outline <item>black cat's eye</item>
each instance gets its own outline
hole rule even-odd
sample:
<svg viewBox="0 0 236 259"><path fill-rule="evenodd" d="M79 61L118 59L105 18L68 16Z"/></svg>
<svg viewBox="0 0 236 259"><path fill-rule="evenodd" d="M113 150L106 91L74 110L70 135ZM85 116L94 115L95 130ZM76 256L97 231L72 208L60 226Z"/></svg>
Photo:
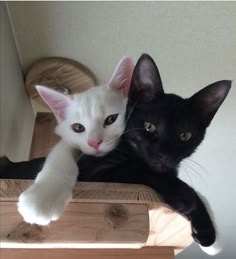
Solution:
<svg viewBox="0 0 236 259"><path fill-rule="evenodd" d="M81 124L79 123L75 123L70 127L72 128L74 132L79 133L81 133L85 131L85 127Z"/></svg>
<svg viewBox="0 0 236 259"><path fill-rule="evenodd" d="M104 123L104 127L112 124L115 122L119 114L111 114L113 115L109 115L105 120Z"/></svg>
<svg viewBox="0 0 236 259"><path fill-rule="evenodd" d="M179 134L179 139L184 142L186 142L190 140L192 136L192 133L190 132L183 132Z"/></svg>
<svg viewBox="0 0 236 259"><path fill-rule="evenodd" d="M144 122L144 126L145 130L151 133L154 133L156 130L157 129L155 125L149 122Z"/></svg>

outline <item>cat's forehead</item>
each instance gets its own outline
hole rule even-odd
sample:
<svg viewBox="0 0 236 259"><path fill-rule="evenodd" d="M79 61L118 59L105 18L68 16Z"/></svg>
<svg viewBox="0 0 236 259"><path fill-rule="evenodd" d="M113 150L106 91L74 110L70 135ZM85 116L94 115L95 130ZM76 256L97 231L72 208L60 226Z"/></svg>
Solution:
<svg viewBox="0 0 236 259"><path fill-rule="evenodd" d="M138 112L141 116L141 118L154 123L158 123L160 122L164 123L168 125L176 126L179 124L184 124L190 122L193 115L191 111L191 107L189 105L187 100L180 97L176 95L168 94L167 94L163 96L155 99L153 101L143 105L139 107Z"/></svg>
<svg viewBox="0 0 236 259"><path fill-rule="evenodd" d="M187 104L186 100L176 95L170 94L165 94L165 95L158 97L147 103L142 103L138 108L140 111L146 113L146 112L150 113L154 115L160 113L160 114L171 113L176 113L183 112L181 111L187 109Z"/></svg>
<svg viewBox="0 0 236 259"><path fill-rule="evenodd" d="M115 92L110 90L107 86L98 86L79 94L74 95L73 103L70 108L70 115L74 117L75 116L81 120L86 120L88 117L90 120L94 118L98 119L102 119L106 116L111 114L118 113L124 109L124 104L123 99L121 95Z"/></svg>
<svg viewBox="0 0 236 259"><path fill-rule="evenodd" d="M156 112L154 115L152 112L152 118L156 119L157 122L161 121L169 127L178 128L186 128L194 126L196 126L197 122L195 114L192 109L191 105L189 103L188 99L185 99L176 95L169 94L164 97L164 98L159 100L156 104Z"/></svg>

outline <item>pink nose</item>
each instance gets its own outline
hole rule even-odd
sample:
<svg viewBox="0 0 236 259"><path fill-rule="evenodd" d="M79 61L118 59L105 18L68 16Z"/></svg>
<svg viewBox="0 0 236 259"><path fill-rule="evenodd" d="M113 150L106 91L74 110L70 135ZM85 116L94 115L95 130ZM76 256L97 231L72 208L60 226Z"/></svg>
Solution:
<svg viewBox="0 0 236 259"><path fill-rule="evenodd" d="M97 150L98 150L99 147L102 142L102 140L100 139L91 139L93 140L88 140L88 145L92 147Z"/></svg>

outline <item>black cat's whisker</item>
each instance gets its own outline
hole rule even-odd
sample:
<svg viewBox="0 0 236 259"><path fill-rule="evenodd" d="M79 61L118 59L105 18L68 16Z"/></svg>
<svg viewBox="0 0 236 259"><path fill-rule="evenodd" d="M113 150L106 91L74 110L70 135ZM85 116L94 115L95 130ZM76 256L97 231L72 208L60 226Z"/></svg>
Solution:
<svg viewBox="0 0 236 259"><path fill-rule="evenodd" d="M199 182L197 183L203 182L204 179L203 178L201 174L196 170L188 164L185 163L184 166L188 168L191 172L191 175L195 177L195 179Z"/></svg>
<svg viewBox="0 0 236 259"><path fill-rule="evenodd" d="M208 175L208 172L206 168L205 168L199 163L190 158L187 158L186 160L192 163L193 164L194 164L200 168L205 175Z"/></svg>
<svg viewBox="0 0 236 259"><path fill-rule="evenodd" d="M187 167L185 167L187 166L182 164L181 166L183 170L181 171L185 173L185 174L188 178L191 183L192 186L193 183L191 177L190 178L191 172L190 174Z"/></svg>
<svg viewBox="0 0 236 259"><path fill-rule="evenodd" d="M185 164L185 167L189 169L188 170L191 176L195 178L194 179L198 182L199 185L202 181L203 183L203 180L202 175L198 173L195 169L190 166Z"/></svg>
<svg viewBox="0 0 236 259"><path fill-rule="evenodd" d="M144 128L134 128L129 130L128 130L124 132L119 136L121 136L129 132L136 130L144 130Z"/></svg>
<svg viewBox="0 0 236 259"><path fill-rule="evenodd" d="M118 139L119 138L123 135L129 132L136 130L144 130L144 128L136 128L132 129L125 131L120 135L115 138L111 139L112 142L114 139ZM122 137L120 141L124 140L122 139Z"/></svg>
<svg viewBox="0 0 236 259"><path fill-rule="evenodd" d="M198 171L193 168L195 167L190 166L192 165L186 164L184 165L187 166L192 172L195 177L202 178L202 176Z"/></svg>
<svg viewBox="0 0 236 259"><path fill-rule="evenodd" d="M192 174L195 178L196 179L197 179L199 183L205 182L203 181L205 180L204 177L206 175L201 174L197 169L190 165L189 164L189 160L187 165L190 170L191 170Z"/></svg>
<svg viewBox="0 0 236 259"><path fill-rule="evenodd" d="M134 110L135 106L136 106L139 100L139 99L138 97L134 104L131 108L129 113L125 122L125 128L131 115Z"/></svg>

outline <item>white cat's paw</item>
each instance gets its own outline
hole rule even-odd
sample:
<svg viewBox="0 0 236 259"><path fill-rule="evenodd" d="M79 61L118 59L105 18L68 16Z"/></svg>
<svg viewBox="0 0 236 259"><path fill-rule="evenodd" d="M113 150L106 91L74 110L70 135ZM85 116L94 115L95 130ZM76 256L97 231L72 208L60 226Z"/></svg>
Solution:
<svg viewBox="0 0 236 259"><path fill-rule="evenodd" d="M71 192L61 190L60 188L55 189L49 186L46 186L42 184L33 184L24 192L20 195L18 205L18 211L23 217L26 222L33 224L44 225L48 225L52 221L57 220L60 216L68 202L70 201L71 197Z"/></svg>
<svg viewBox="0 0 236 259"><path fill-rule="evenodd" d="M213 256L218 254L222 251L222 247L219 241L217 239L212 245L207 247L203 246L200 245L200 247L203 251L209 255Z"/></svg>

